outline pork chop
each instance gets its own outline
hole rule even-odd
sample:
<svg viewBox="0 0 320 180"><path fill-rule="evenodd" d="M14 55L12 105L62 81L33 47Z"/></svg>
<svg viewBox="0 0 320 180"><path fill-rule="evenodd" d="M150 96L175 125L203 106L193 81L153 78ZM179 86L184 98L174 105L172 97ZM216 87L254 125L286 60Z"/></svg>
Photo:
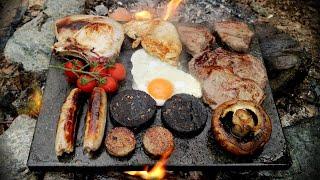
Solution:
<svg viewBox="0 0 320 180"><path fill-rule="evenodd" d="M212 109L227 101L234 99L249 100L254 102L258 104L261 104L264 98L264 91L253 81L245 79L242 79L234 74L228 70L220 67L211 68L211 72L206 79L203 80L202 83L203 98L206 103L209 104Z"/></svg>
<svg viewBox="0 0 320 180"><path fill-rule="evenodd" d="M150 54L157 57L161 60L165 62L175 66L179 65L180 59L179 59L182 49L182 45L177 31L175 27L172 23L158 19L153 19L149 20L140 21L136 20L133 20L125 24L124 25L125 33L131 38L135 40L132 45L133 48L137 47L141 43L142 47Z"/></svg>
<svg viewBox="0 0 320 180"><path fill-rule="evenodd" d="M217 33L223 42L229 46L229 47L238 52L248 52L250 45L251 40L254 34L249 28L248 25L242 22L228 21L221 21L223 22L218 22L214 23L214 29Z"/></svg>
<svg viewBox="0 0 320 180"><path fill-rule="evenodd" d="M195 76L199 79L203 79L207 77L210 73L212 68L219 66L225 68L229 70L236 75L243 79L249 79L255 82L263 89L265 88L267 80L267 75L266 70L262 61L253 56L249 54L241 54L229 52L220 48L219 48L214 51L207 50L198 55L192 59L189 63L189 71Z"/></svg>
<svg viewBox="0 0 320 180"><path fill-rule="evenodd" d="M114 58L119 54L124 38L124 31L121 24L112 19L107 17L88 15L73 15L62 18L56 21L55 26L55 34L58 42L53 45L54 52L60 55L69 55L74 56L96 62L105 63Z"/></svg>
<svg viewBox="0 0 320 180"><path fill-rule="evenodd" d="M215 38L214 37L211 33L208 28L204 27L197 27L182 25L178 25L177 28L182 44L186 47L187 52L194 56L208 48L209 48L209 46L215 42Z"/></svg>

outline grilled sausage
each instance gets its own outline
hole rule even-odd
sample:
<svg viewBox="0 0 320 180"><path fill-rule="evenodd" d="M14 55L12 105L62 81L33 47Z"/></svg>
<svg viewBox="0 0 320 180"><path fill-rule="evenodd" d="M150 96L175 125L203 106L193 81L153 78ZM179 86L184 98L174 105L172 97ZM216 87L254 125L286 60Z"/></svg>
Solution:
<svg viewBox="0 0 320 180"><path fill-rule="evenodd" d="M75 129L76 127L76 117L78 109L78 101L81 90L77 88L74 88L70 93L64 103L61 109L61 113L59 119L57 127L56 136L55 146L56 156L60 156L64 153L69 153L73 152L74 148Z"/></svg>
<svg viewBox="0 0 320 180"><path fill-rule="evenodd" d="M89 101L88 110L86 116L85 131L83 147L85 152L89 153L90 152L95 151L100 147L104 134L106 122L106 115L107 97L105 92L102 88L98 87L97 87L95 88L94 88Z"/></svg>

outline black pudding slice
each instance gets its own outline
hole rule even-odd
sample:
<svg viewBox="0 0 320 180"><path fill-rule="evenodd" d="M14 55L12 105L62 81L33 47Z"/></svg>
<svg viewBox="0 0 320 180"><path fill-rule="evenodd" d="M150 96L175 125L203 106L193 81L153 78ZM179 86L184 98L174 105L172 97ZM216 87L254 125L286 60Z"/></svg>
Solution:
<svg viewBox="0 0 320 180"><path fill-rule="evenodd" d="M201 132L205 126L208 115L208 111L201 101L201 100L191 95L183 94L178 94L173 96L167 100L162 108L162 112L161 112L163 124L168 127L171 131L177 135L184 135L184 137L193 136Z"/></svg>
<svg viewBox="0 0 320 180"><path fill-rule="evenodd" d="M110 113L113 120L117 123L123 126L131 128L136 128L152 119L156 111L156 103L154 99L149 95L143 91L133 90L126 90L119 93L111 100L110 107Z"/></svg>

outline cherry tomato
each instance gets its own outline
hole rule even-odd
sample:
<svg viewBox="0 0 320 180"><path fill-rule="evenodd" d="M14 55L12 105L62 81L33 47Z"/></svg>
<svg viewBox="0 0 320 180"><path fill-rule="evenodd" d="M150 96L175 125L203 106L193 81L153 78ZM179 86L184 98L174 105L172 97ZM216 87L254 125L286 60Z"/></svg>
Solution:
<svg viewBox="0 0 320 180"><path fill-rule="evenodd" d="M104 77L108 75L108 72L106 68L102 65L97 65L93 67L91 67L89 71L91 72L95 72L99 74L98 75L101 77Z"/></svg>
<svg viewBox="0 0 320 180"><path fill-rule="evenodd" d="M118 87L117 81L112 77L108 76L107 77L103 77L100 82L99 84L99 88L100 87L104 89L106 93L112 93L117 91Z"/></svg>
<svg viewBox="0 0 320 180"><path fill-rule="evenodd" d="M120 81L125 79L126 75L126 70L123 64L119 63L115 63L113 67L107 68L107 73L111 75L115 80Z"/></svg>
<svg viewBox="0 0 320 180"><path fill-rule="evenodd" d="M84 65L84 63L83 62L79 60L74 59L72 60L71 60L65 63L64 67L67 69L71 69L69 70L65 70L64 74L67 76L68 81L72 81L71 82L76 80L81 73L73 72L71 71L74 70L80 70Z"/></svg>
<svg viewBox="0 0 320 180"><path fill-rule="evenodd" d="M83 91L88 93L92 92L92 91L97 85L97 81L92 77L88 75L81 75L78 79L76 85L77 83L77 87Z"/></svg>

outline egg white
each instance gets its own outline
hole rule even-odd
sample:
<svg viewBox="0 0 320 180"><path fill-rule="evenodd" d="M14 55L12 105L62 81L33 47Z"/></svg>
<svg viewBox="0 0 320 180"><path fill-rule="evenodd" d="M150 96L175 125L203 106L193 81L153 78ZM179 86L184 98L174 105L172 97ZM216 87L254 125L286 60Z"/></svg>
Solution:
<svg viewBox="0 0 320 180"><path fill-rule="evenodd" d="M200 83L191 75L183 71L176 68L176 67L163 62L159 59L148 54L143 48L134 52L131 58L131 60L133 67L131 71L133 78L133 84L132 88L134 89L143 91L147 93L155 100L158 106L162 106L166 100L156 98L149 94L147 88L149 83L154 79L159 78L165 79L171 82L174 87L173 93L172 95L176 94L183 93L195 96L195 97L200 98L202 94Z"/></svg>

